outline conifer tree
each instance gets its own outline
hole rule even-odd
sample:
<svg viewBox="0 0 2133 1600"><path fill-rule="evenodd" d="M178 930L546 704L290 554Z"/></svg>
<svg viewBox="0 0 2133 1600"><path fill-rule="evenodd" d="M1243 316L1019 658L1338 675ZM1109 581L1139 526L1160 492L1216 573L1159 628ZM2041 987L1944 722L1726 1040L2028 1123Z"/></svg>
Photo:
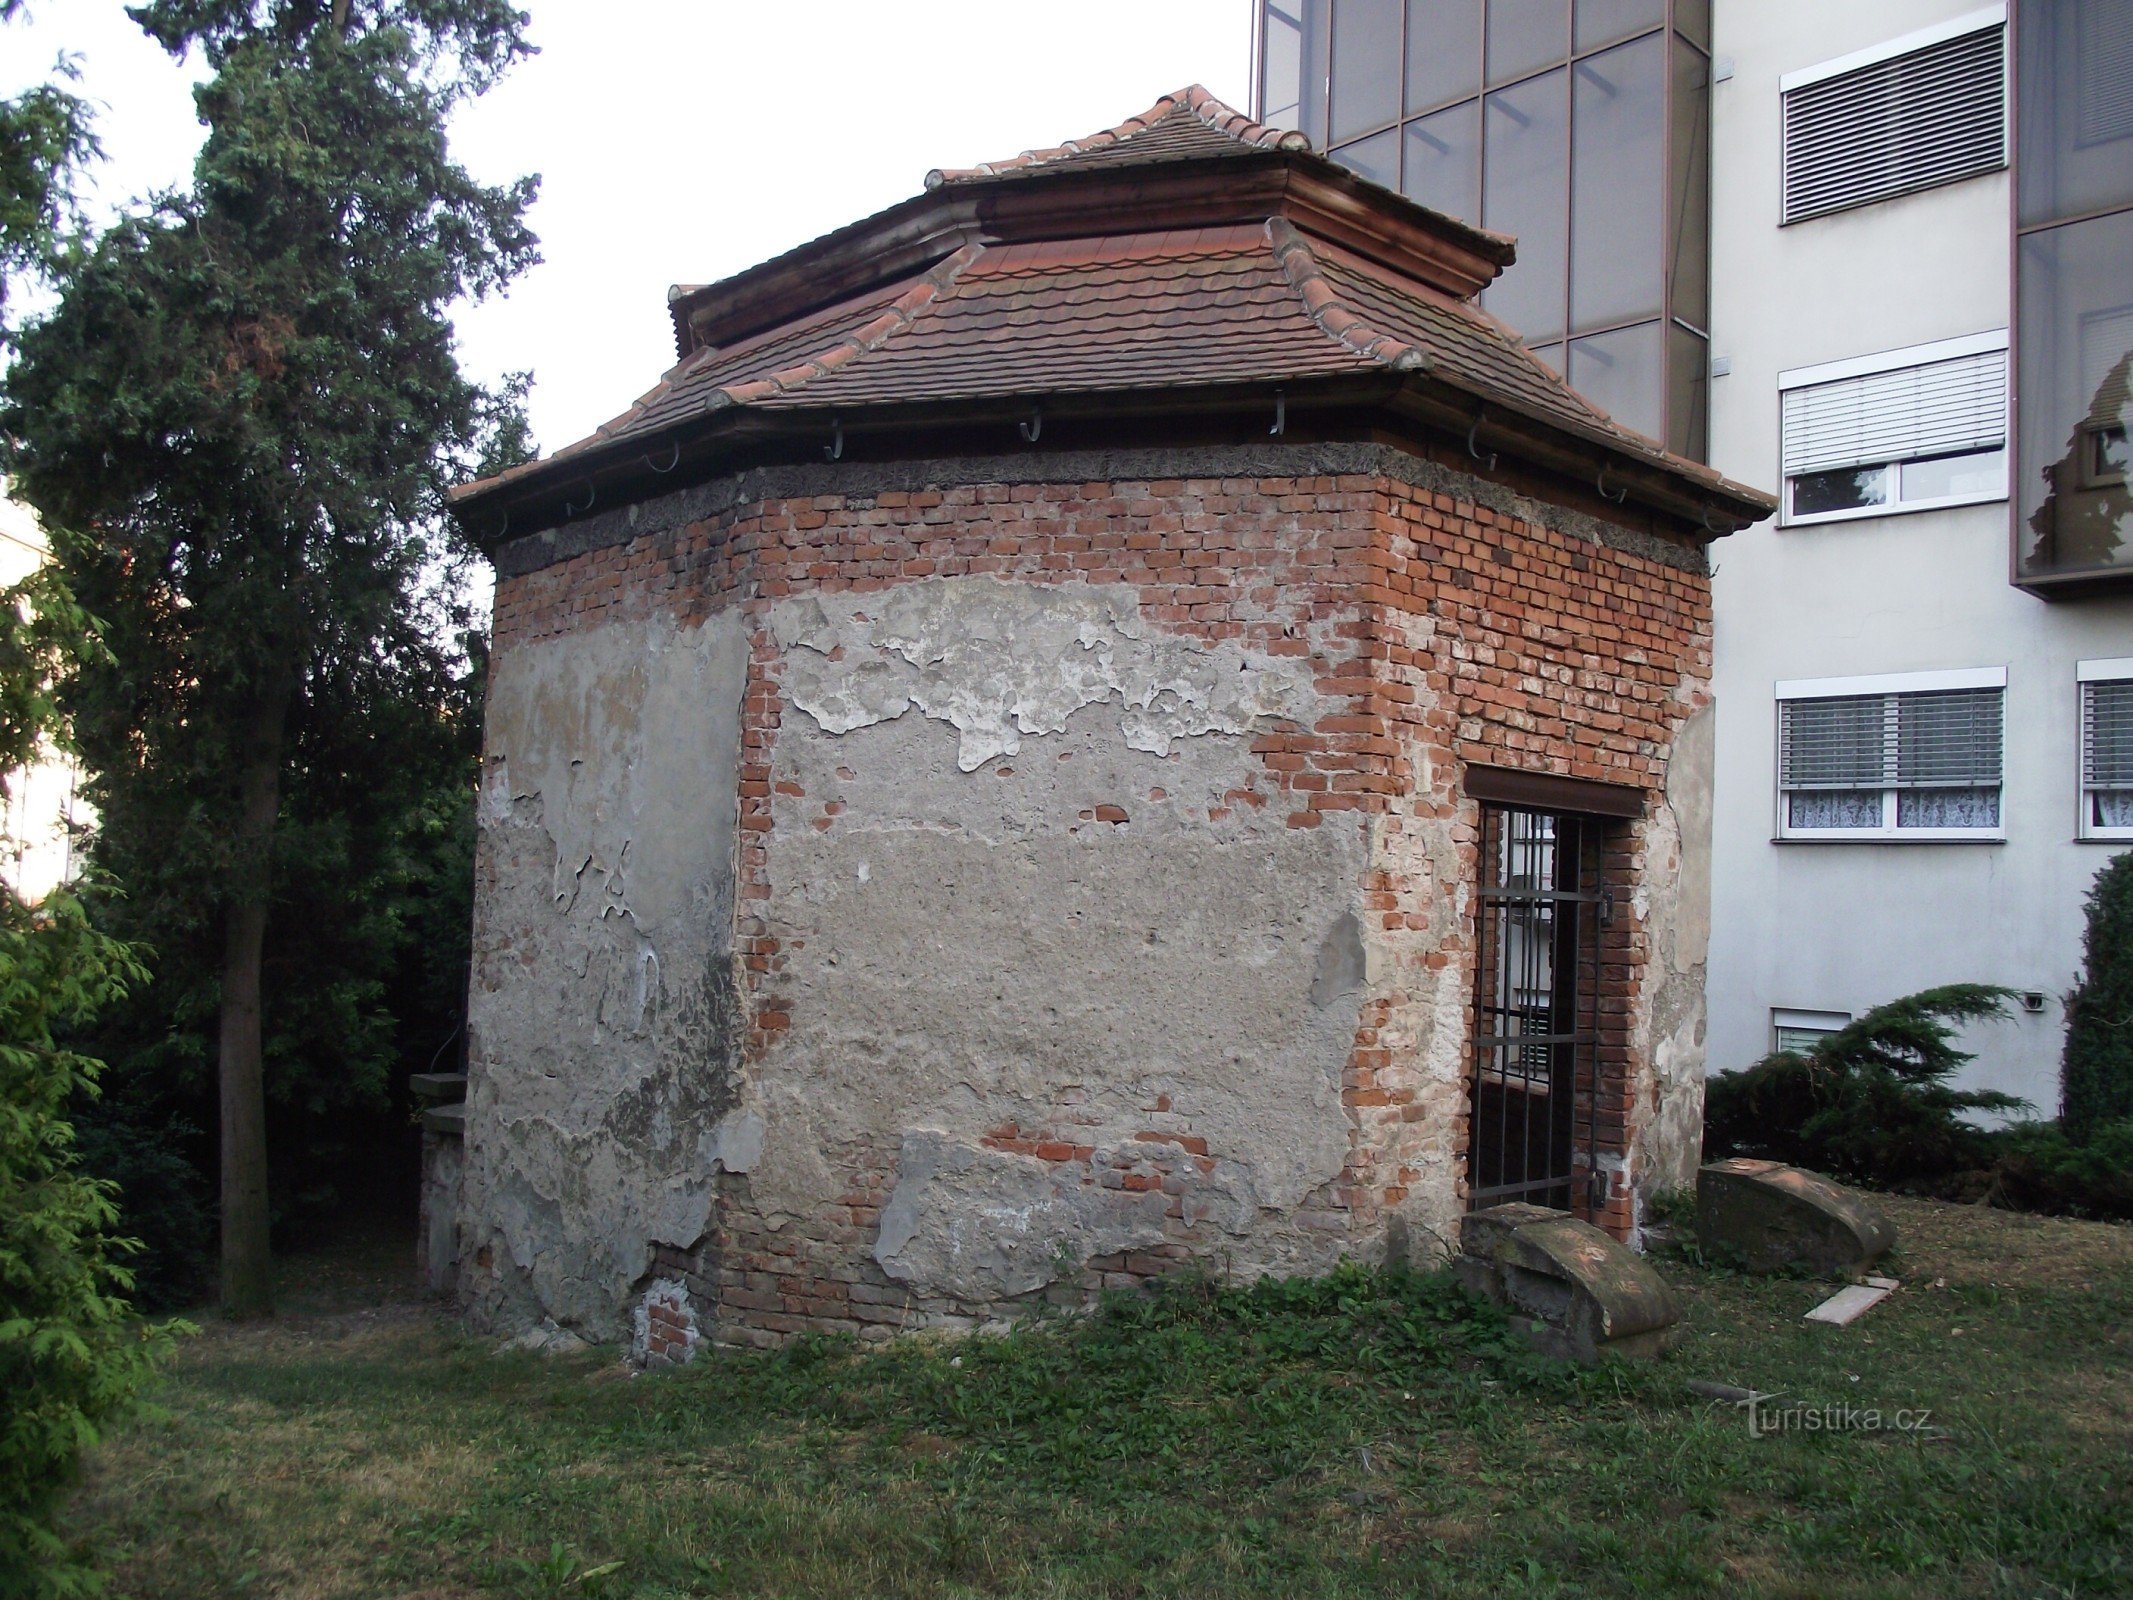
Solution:
<svg viewBox="0 0 2133 1600"><path fill-rule="evenodd" d="M238 1317L270 1311L261 980L285 787L330 753L360 782L363 752L346 738L350 720L438 701L452 677L439 602L465 559L441 510L446 485L524 444L515 388L489 393L458 370L448 314L455 301L496 291L537 258L525 217L535 180L483 186L450 157L447 118L527 51L524 15L493 0L153 0L129 13L173 54L201 48L214 72L195 97L207 133L189 188L115 224L65 265L57 310L23 331L0 416L5 465L52 529L60 565L83 606L103 620L111 658L78 674L68 693L104 832L127 841L132 898L174 906L164 924L217 950L223 1308Z"/></svg>

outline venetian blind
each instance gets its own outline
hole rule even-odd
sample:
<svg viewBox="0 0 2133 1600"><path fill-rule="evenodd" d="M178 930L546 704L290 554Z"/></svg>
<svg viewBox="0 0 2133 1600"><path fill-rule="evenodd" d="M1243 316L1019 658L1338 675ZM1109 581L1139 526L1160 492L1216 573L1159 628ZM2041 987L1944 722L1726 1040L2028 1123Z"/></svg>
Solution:
<svg viewBox="0 0 2133 1600"><path fill-rule="evenodd" d="M2001 780L2003 753L2002 689L1990 688L1789 700L1780 702L1780 786L1788 790L1997 786Z"/></svg>
<svg viewBox="0 0 2133 1600"><path fill-rule="evenodd" d="M2084 787L2091 790L2133 790L2133 680L2091 682L2083 685L2082 730L2082 766Z"/></svg>
<svg viewBox="0 0 2133 1600"><path fill-rule="evenodd" d="M1783 221L1791 223L1965 178L2006 165L2004 23L1797 87L1783 95Z"/></svg>
<svg viewBox="0 0 2133 1600"><path fill-rule="evenodd" d="M1999 447L2006 441L2007 359L2003 349L1785 390L1781 404L1782 467L1786 476Z"/></svg>

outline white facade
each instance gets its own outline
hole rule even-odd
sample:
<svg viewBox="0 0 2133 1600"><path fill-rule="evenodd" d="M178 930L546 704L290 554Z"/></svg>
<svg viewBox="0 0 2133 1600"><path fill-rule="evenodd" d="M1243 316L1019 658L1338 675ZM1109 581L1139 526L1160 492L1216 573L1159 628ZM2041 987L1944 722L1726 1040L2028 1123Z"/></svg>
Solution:
<svg viewBox="0 0 2133 1600"><path fill-rule="evenodd" d="M2041 1011L1974 1032L1970 1085L2003 1089L2055 1115L2063 996L2078 971L2083 898L2096 871L2122 844L2079 841L2079 664L2133 656L2133 584L2107 595L2045 602L2009 583L2010 505L1998 495L1979 503L1788 525L1779 518L1715 545L1717 752L1708 1061L1715 1072L1752 1064L1796 1014L1846 1015L1935 984L1980 980L2044 995ZM1780 375L1918 345L1975 351L2009 328L2012 173L2004 169L1782 227L1781 85L1791 76L1976 14L1976 0L1724 0L1716 7L1712 123L1712 357L1710 462L1736 480L1780 489ZM1780 839L1777 701L1780 683L1907 674L1970 674L1916 682L1990 683L1978 668L2005 672L2004 762L1998 828L1931 842Z"/></svg>
<svg viewBox="0 0 2133 1600"><path fill-rule="evenodd" d="M78 769L72 760L55 754L29 767L7 774L5 806L0 808L0 876L24 898L35 901L72 876L76 868L73 826L86 818L87 808L77 802ZM0 587L10 586L32 575L48 557L44 536L33 513L21 503L0 495Z"/></svg>

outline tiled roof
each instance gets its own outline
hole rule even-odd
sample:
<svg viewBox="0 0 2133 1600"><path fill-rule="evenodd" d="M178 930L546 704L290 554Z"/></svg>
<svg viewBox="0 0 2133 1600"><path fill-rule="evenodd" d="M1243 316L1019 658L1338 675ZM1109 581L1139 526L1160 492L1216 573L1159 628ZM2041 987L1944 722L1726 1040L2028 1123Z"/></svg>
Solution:
<svg viewBox="0 0 2133 1600"><path fill-rule="evenodd" d="M763 401L773 406L867 403L1175 386L1300 376L1359 368L1364 358L1324 334L1286 277L1262 226L991 247L977 254L938 298L876 352Z"/></svg>
<svg viewBox="0 0 2133 1600"><path fill-rule="evenodd" d="M1522 348L1502 325L1470 303L1408 284L1275 218L1261 224L1182 232L965 248L931 271L724 350L700 350L624 413L558 457L606 442L654 438L694 417L733 405L779 410L1298 380L1337 373L1429 371L1459 388L1641 455L1657 456L1658 445L1615 424Z"/></svg>
<svg viewBox="0 0 2133 1600"><path fill-rule="evenodd" d="M1306 135L1261 125L1226 105L1201 86L1195 85L1160 98L1149 110L1101 132L1048 149L1027 151L1013 158L968 169L935 169L925 179L928 188L1034 169L1080 168L1208 157L1234 156L1265 148L1307 152L1312 148Z"/></svg>
<svg viewBox="0 0 2133 1600"><path fill-rule="evenodd" d="M694 350L622 415L551 457L456 492L455 503L546 473L570 459L635 443L649 460L718 413L844 412L848 422L875 408L994 400L1037 403L1072 395L1155 393L1374 375L1413 375L1571 437L1641 461L1734 505L1760 497L1616 424L1521 347L1513 334L1455 289L1398 267L1367 241L1348 249L1295 225L1275 191L1256 178L1230 220L1218 226L1099 233L1102 223L1076 219L1067 238L945 235L938 255L835 304L783 316L764 331ZM927 180L933 191L1027 183L1049 172L1163 163L1167 170L1224 168L1226 152L1297 149L1296 136L1254 124L1198 88L1162 98L1150 111L1086 140ZM1340 204L1426 232L1442 220L1340 173ZM806 247L783 270L806 289ZM1304 154L1309 182L1328 164Z"/></svg>

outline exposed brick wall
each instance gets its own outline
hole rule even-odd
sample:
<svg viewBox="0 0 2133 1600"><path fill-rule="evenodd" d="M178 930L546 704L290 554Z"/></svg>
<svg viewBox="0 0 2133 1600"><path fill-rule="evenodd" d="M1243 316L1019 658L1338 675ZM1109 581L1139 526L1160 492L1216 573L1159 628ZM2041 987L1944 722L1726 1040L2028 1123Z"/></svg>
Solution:
<svg viewBox="0 0 2133 1600"><path fill-rule="evenodd" d="M781 940L764 914L779 732L787 712L768 608L810 588L861 593L930 578L987 575L1034 583L1132 584L1148 623L1205 641L1236 639L1270 654L1306 657L1332 709L1311 727L1266 732L1252 742L1260 774L1224 798L1228 807L1276 807L1294 829L1361 812L1374 830L1373 865L1356 893L1390 971L1366 996L1342 1084L1353 1133L1348 1169L1308 1207L1319 1224L1367 1251L1378 1226L1463 1148L1465 1039L1471 958L1476 811L1458 788L1461 763L1471 761L1658 789L1675 729L1702 701L1709 670L1709 583L1692 560L1669 565L1383 475L983 485L754 501L702 522L589 551L497 584L496 650L649 610L685 621L734 606L751 622L753 658L744 707L736 950L751 1008L750 1059L769 1053L790 1023ZM840 1188L810 1217L768 1227L740 1175L720 1178L716 1233L694 1258L660 1262L732 1341L773 1342L806 1328L880 1334L908 1324L983 1320L999 1306L913 1305L868 1254L897 1163L895 1130L833 1153ZM1190 1207L1192 1169L1208 1152L1152 1107L1143 1162L1092 1166L1087 1181L1171 1195L1172 1242L1150 1251L1091 1262L1080 1283L1056 1284L1046 1297L1067 1302L1156 1273L1211 1246ZM1648 950L1637 915L1627 911L1604 934L1608 1013L1601 1057L1602 1149L1626 1156L1628 1109L1639 1071L1627 1044ZM1098 1163L1065 1107L1050 1126L997 1126L987 1143L1049 1161ZM1641 826L1625 824L1608 843L1609 881L1636 884ZM1619 1234L1630 1226L1627 1192L1616 1192L1596 1218Z"/></svg>
<svg viewBox="0 0 2133 1600"><path fill-rule="evenodd" d="M1460 1118L1462 1155L1465 1096L1417 1069L1414 1043L1442 1025L1471 979L1473 914L1444 918L1445 890L1477 882L1477 832L1457 776L1468 761L1642 788L1656 797L1678 727L1708 700L1712 617L1706 576L1633 553L1601 547L1446 494L1381 479L1371 560L1382 574L1365 599L1380 733L1390 741L1386 863L1365 889L1407 980L1376 1000L1351 1062L1351 1104L1360 1108L1353 1205L1378 1210L1396 1207L1418 1175L1410 1159L1418 1125ZM1600 881L1616 890L1617 913L1603 931L1597 1141L1603 1168L1630 1156L1630 1098L1639 1092L1640 1064L1630 1054L1631 1019L1645 981L1649 948L1631 890L1643 880L1642 825L1625 823L1608 830ZM1426 832L1443 822L1456 848L1424 869L1397 846L1402 831ZM1633 1225L1627 1175L1618 1173L1592 1219L1622 1237ZM1460 1009L1462 1031L1472 1028L1471 1010ZM1464 1037L1455 1050L1464 1072Z"/></svg>

